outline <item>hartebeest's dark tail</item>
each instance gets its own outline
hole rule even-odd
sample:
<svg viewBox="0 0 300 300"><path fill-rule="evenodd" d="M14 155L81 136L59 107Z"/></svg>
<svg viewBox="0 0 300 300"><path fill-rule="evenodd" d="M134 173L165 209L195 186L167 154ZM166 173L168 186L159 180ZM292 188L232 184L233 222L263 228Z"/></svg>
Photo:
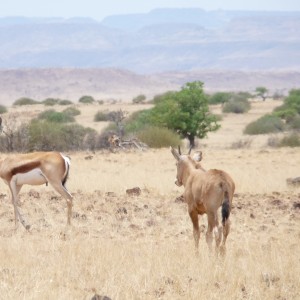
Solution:
<svg viewBox="0 0 300 300"><path fill-rule="evenodd" d="M230 214L230 207L229 196L228 191L225 191L224 194L224 200L222 204L222 225L225 226L225 223L228 218L229 218Z"/></svg>

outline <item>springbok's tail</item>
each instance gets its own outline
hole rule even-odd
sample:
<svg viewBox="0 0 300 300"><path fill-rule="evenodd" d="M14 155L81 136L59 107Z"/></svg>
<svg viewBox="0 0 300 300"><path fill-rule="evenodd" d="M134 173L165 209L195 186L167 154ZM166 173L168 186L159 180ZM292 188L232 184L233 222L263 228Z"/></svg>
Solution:
<svg viewBox="0 0 300 300"><path fill-rule="evenodd" d="M230 209L229 195L227 190L225 190L224 193L224 199L222 205L222 225L225 226L225 223L228 218L229 218L230 214L231 207Z"/></svg>
<svg viewBox="0 0 300 300"><path fill-rule="evenodd" d="M69 175L69 171L71 162L70 163L70 158L61 154L64 160L65 164L65 172L64 176L62 180L62 184L65 188L65 185L67 181Z"/></svg>

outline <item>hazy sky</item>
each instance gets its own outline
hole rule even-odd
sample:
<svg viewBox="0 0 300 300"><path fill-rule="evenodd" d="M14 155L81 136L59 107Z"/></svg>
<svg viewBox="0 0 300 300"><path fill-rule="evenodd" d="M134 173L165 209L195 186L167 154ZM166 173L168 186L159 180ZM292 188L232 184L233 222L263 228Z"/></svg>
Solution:
<svg viewBox="0 0 300 300"><path fill-rule="evenodd" d="M160 0L73 0L0 0L0 17L15 16L38 17L63 17L67 18L74 17L90 17L100 21L107 15L131 13L145 13L155 8L170 7L176 8L181 7L196 7L208 10L224 9L225 10L279 10L300 11L300 0Z"/></svg>

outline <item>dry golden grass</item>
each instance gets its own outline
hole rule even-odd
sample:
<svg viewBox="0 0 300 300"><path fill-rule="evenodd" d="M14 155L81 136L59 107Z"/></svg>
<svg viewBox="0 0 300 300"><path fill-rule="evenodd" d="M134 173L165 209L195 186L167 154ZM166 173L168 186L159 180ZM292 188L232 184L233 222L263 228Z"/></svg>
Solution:
<svg viewBox="0 0 300 300"><path fill-rule="evenodd" d="M244 116L228 115L222 120L223 126L220 132L212 134L203 142L203 167L208 168L220 168L226 170L233 177L237 186L231 218L232 229L227 242L227 255L223 258L217 258L208 252L205 239L206 216L200 222L204 231L201 236L199 257L195 256L191 224L184 204L175 200L184 190L174 185L175 163L169 149L123 152L70 153L72 162L68 189L74 194L73 227L66 228L66 203L49 186L35 187L36 195L29 193L32 187L24 187L21 193L21 210L32 227L29 233L20 226L14 231L13 210L7 187L0 182L0 299L90 299L96 293L119 299L300 299L300 262L299 258L300 224L300 191L286 187L286 178L299 176L300 149L270 149L265 146L266 137L254 138L249 149L231 149L231 143L243 139L242 130L248 121L272 109L274 102L255 103L252 114ZM142 191L141 196L127 196L126 189L139 186ZM91 160L84 159L88 154L94 155Z"/></svg>

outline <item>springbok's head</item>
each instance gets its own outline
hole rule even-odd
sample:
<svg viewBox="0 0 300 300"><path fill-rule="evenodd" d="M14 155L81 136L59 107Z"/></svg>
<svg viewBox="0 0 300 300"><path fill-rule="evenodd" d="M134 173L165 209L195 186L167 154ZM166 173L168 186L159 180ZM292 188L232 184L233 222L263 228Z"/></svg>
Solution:
<svg viewBox="0 0 300 300"><path fill-rule="evenodd" d="M185 172L188 166L192 166L196 169L200 168L196 165L202 160L202 153L201 151L197 151L192 155L194 156L190 156L192 148L190 148L188 154L181 154L180 147L178 147L178 152L172 147L170 147L171 152L176 160L177 172L175 183L178 186L182 186Z"/></svg>

